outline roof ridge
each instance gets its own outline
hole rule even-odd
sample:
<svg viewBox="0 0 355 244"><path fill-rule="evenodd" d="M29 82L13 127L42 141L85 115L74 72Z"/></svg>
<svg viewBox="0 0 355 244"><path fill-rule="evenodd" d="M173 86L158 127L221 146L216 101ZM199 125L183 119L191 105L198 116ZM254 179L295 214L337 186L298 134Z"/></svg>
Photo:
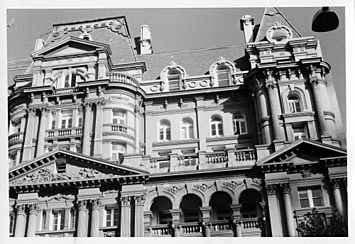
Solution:
<svg viewBox="0 0 355 244"><path fill-rule="evenodd" d="M302 35L295 27L287 18L277 7L274 7L283 18L284 18L288 25L290 25L297 34L302 37Z"/></svg>

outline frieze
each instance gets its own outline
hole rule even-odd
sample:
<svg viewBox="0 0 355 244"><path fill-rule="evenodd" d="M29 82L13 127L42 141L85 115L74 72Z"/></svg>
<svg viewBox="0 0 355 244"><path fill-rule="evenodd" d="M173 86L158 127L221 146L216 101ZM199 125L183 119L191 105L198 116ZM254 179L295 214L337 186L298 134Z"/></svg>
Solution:
<svg viewBox="0 0 355 244"><path fill-rule="evenodd" d="M254 184L261 186L262 184L262 179L257 178L253 178L252 181Z"/></svg>
<svg viewBox="0 0 355 244"><path fill-rule="evenodd" d="M222 183L222 185L231 189L234 190L238 187L237 186L243 185L244 183L244 179L235 179L237 180L226 181Z"/></svg>

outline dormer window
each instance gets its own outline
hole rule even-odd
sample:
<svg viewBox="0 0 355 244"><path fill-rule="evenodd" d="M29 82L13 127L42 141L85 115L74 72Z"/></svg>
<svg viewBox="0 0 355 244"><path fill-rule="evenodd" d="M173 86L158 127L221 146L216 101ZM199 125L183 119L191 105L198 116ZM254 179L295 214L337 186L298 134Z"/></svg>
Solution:
<svg viewBox="0 0 355 244"><path fill-rule="evenodd" d="M217 66L216 72L217 76L217 80L218 80L219 87L226 86L228 86L230 83L231 74L230 69L227 65L222 65L224 64Z"/></svg>
<svg viewBox="0 0 355 244"><path fill-rule="evenodd" d="M56 70L54 73L54 83L53 83L56 88L62 88L75 87L78 81L79 82L85 80L83 71L78 68L71 68L67 69L61 70Z"/></svg>
<svg viewBox="0 0 355 244"><path fill-rule="evenodd" d="M168 76L169 91L175 91L180 89L181 73L179 71L175 70L169 70L167 78Z"/></svg>

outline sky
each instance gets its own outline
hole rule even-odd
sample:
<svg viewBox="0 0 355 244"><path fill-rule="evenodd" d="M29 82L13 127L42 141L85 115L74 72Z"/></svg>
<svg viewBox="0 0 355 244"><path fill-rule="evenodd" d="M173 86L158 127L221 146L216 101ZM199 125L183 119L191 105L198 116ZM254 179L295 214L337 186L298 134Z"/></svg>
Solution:
<svg viewBox="0 0 355 244"><path fill-rule="evenodd" d="M264 8L178 8L162 8L160 9L7 9L7 21L15 19L14 26L7 29L7 60L14 60L28 57L33 50L36 39L46 37L47 32L51 32L53 24L82 20L118 16L126 16L129 29L132 38L139 36L139 25L148 24L151 29L153 49L155 53L173 51L229 46L244 45L243 33L240 29L240 18L247 14L253 16L256 24L260 23ZM313 16L321 8L293 8L281 7L280 10L303 36L313 36L320 40L324 60L331 65L333 81L338 98L343 123L346 127L345 64L345 9L341 7L331 8L337 13L340 23L339 27L334 31L322 33L316 33L311 30L311 24Z"/></svg>

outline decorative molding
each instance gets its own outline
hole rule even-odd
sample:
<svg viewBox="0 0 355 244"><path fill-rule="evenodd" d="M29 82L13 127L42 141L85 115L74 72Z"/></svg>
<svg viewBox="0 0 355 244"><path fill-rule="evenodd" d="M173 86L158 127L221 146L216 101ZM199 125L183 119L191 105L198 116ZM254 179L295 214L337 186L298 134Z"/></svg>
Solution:
<svg viewBox="0 0 355 244"><path fill-rule="evenodd" d="M233 190L234 190L239 186L245 184L245 179L237 178L238 179L223 182L222 185Z"/></svg>
<svg viewBox="0 0 355 244"><path fill-rule="evenodd" d="M289 194L291 189L290 190L290 186L289 183L282 183L284 184L280 184L281 189L283 194Z"/></svg>
<svg viewBox="0 0 355 244"><path fill-rule="evenodd" d="M131 196L122 196L120 197L121 205L124 207L129 207L130 205L131 200Z"/></svg>
<svg viewBox="0 0 355 244"><path fill-rule="evenodd" d="M183 189L184 189L184 185L177 185L179 186L174 185L172 186L166 187L162 190L164 191L173 194L171 195L176 195L176 193Z"/></svg>
<svg viewBox="0 0 355 244"><path fill-rule="evenodd" d="M275 195L277 192L277 185L275 184L271 184L273 185L267 185L266 187L267 195Z"/></svg>
<svg viewBox="0 0 355 244"><path fill-rule="evenodd" d="M145 195L140 195L136 196L133 196L133 198L135 202L136 205L143 205L145 202Z"/></svg>
<svg viewBox="0 0 355 244"><path fill-rule="evenodd" d="M201 183L203 184L196 184L192 186L194 188L204 193L209 189L210 189L215 185L212 183L208 183L210 184Z"/></svg>

